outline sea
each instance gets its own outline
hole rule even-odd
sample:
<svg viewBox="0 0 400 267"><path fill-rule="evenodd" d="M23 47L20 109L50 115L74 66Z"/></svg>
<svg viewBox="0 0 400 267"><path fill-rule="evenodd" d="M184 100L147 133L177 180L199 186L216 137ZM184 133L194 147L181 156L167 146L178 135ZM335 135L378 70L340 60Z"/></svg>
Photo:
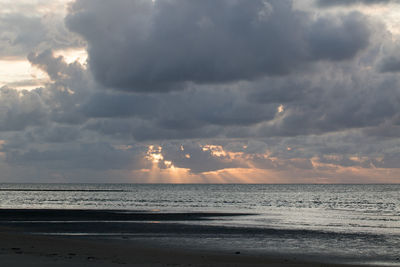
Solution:
<svg viewBox="0 0 400 267"><path fill-rule="evenodd" d="M245 254L284 255L290 258L330 262L361 264L377 266L400 266L400 184L350 184L337 185L283 184L266 185L258 184L78 184L0 184L0 209L66 209L89 210L115 210L128 212L175 213L216 213L212 219L202 220L188 220L160 222L165 225L203 226L207 229L226 229L219 231L200 231L196 234L191 233L171 234L167 231L156 233L126 234L107 233L109 238L123 238L127 240L136 240L151 241L161 245L191 249L218 250ZM64 235L92 236L97 233L69 232ZM239 214L237 216L218 216L225 213ZM161 223L156 221L148 221L149 224ZM104 231L98 235L107 236Z"/></svg>

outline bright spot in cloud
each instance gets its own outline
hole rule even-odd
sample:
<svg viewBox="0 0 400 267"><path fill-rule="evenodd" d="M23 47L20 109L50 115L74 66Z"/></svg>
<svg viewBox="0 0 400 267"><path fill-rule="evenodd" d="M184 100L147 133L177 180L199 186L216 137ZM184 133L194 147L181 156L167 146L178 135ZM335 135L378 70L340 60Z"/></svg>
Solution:
<svg viewBox="0 0 400 267"><path fill-rule="evenodd" d="M146 154L146 158L154 163L158 163L164 159L163 155L161 154L162 152L162 148L161 146L155 147L154 145L150 145Z"/></svg>
<svg viewBox="0 0 400 267"><path fill-rule="evenodd" d="M71 49L57 50L53 52L54 56L58 57L61 56L63 57L65 62L69 64L76 62L76 61L80 63L81 65L86 66L86 64L88 56L87 52L85 48L69 48Z"/></svg>
<svg viewBox="0 0 400 267"><path fill-rule="evenodd" d="M35 67L31 65L28 60L0 60L0 87L7 86L18 89L26 89L30 90L44 85L49 79L46 73Z"/></svg>
<svg viewBox="0 0 400 267"><path fill-rule="evenodd" d="M278 113L280 113L284 112L284 107L285 106L281 105L280 106L279 105L277 109Z"/></svg>
<svg viewBox="0 0 400 267"><path fill-rule="evenodd" d="M173 168L174 166L172 163L172 161L168 161L166 160L165 159L164 164L167 168Z"/></svg>
<svg viewBox="0 0 400 267"><path fill-rule="evenodd" d="M202 148L203 151L210 151L211 155L215 156L216 157L223 157L227 156L227 152L224 150L222 146L218 145L212 145L206 144L208 145L204 145Z"/></svg>

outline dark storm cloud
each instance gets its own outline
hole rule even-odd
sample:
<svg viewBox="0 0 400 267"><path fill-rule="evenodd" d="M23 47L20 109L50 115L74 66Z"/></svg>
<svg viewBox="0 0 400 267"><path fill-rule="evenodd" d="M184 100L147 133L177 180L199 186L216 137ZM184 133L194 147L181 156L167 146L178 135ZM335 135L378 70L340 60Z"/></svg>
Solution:
<svg viewBox="0 0 400 267"><path fill-rule="evenodd" d="M180 0L151 2L146 0L128 1L106 1L78 0L72 7L66 21L69 29L82 35L89 44L89 59L90 67L97 80L105 86L130 91L166 91L182 89L187 82L202 83L219 83L253 79L267 75L283 75L310 62L320 60L339 60L350 59L367 46L370 34L366 20L361 14L353 13L347 15L316 20L311 19L311 14L293 10L289 0L253 1L229 1L225 0L211 1L184 1Z"/></svg>
<svg viewBox="0 0 400 267"><path fill-rule="evenodd" d="M242 93L236 89L226 88L217 88L212 87L208 88L198 88L195 90L178 93L173 93L166 97L159 96L165 101L160 107L160 111L158 114L158 124L168 129L184 128L193 127L192 123L196 121L199 126L209 125L226 126L249 126L263 121L267 121L273 119L275 114L277 105L272 104L268 105L264 104L259 105L250 103L246 100L246 94Z"/></svg>
<svg viewBox="0 0 400 267"><path fill-rule="evenodd" d="M219 126L208 125L200 128L196 126L192 128L187 123L185 128L181 127L182 128L171 129L162 127L152 120L132 119L120 119L115 118L111 119L103 119L91 120L86 124L84 129L91 130L110 137L120 139L125 139L127 140L132 139L139 142L146 141L153 141L173 139L176 140L181 139L204 138L224 137L223 129Z"/></svg>
<svg viewBox="0 0 400 267"><path fill-rule="evenodd" d="M371 68L359 69L359 65L364 59L354 62L354 67L338 65L328 67L326 63L321 65L317 76L311 75L297 77L293 76L285 79L279 78L269 79L271 86L262 87L262 82L256 86L254 91L250 92L249 101L269 103L279 99L283 105L283 112L277 116L273 123L267 123L257 129L259 136L292 136L314 134L321 134L329 132L341 131L358 128L379 127L384 124L393 123L400 113L400 94L398 77L383 75ZM287 97L277 97L287 93ZM288 88L285 84L293 85Z"/></svg>
<svg viewBox="0 0 400 267"><path fill-rule="evenodd" d="M46 87L35 91L44 111L29 122L32 126L35 121L73 125L77 125L80 131L93 131L113 138L142 141L147 140L205 138L245 138L273 136L293 136L341 131L349 129L368 127L370 132L379 132L375 128L399 115L399 89L397 77L388 78L377 73L361 72L356 68L360 63L356 61L344 70L341 64L331 66L329 62L320 63L320 71L311 75L306 73L284 77L275 76L258 80L254 82L242 82L224 85L198 85L179 92L145 94L141 93L103 92L96 89L97 85L91 82L86 70L79 63L66 64L62 58L53 56L49 50L39 54L31 54L29 58L31 62L48 73L53 82ZM281 113L277 112L280 104L283 104ZM11 90L15 96L20 96L15 90Z"/></svg>
<svg viewBox="0 0 400 267"><path fill-rule="evenodd" d="M175 93L146 95L138 94L98 94L99 100L92 101L82 106L86 116L99 119L89 121L86 128L112 136L124 136L140 140L174 139L226 137L233 138L244 138L276 136L294 136L326 133L361 128L368 128L370 132L378 133L383 124L393 125L400 112L398 108L400 98L399 83L396 77L387 77L378 73L364 72L366 73L344 72L339 68L328 68L325 73L319 73L318 80L306 76L283 78L277 77L251 82L241 83L231 88L198 88ZM280 103L282 111L279 113Z"/></svg>
<svg viewBox="0 0 400 267"><path fill-rule="evenodd" d="M318 94L320 90L315 90L310 79L307 79L303 77L298 77L294 78L289 76L290 77L276 77L270 78L266 80L259 80L250 84L243 84L244 89L248 91L247 100L253 103L263 104L261 103L268 104L273 103L284 104L289 103L295 101L300 101L310 95Z"/></svg>
<svg viewBox="0 0 400 267"><path fill-rule="evenodd" d="M257 104L247 101L247 95L245 91L241 92L236 86L232 85L209 87L202 86L181 92L165 94L132 94L113 92L102 92L95 89L97 85L91 83L90 78L79 63L66 64L62 57L54 57L48 49L40 54L30 54L29 59L31 63L45 71L53 81L44 88L40 89L41 99L49 110L47 116L54 122L66 124L82 124L91 119L84 128L98 131L105 134L135 138L139 140L147 139L152 140L159 139L196 138L217 136L224 133L218 127L225 126L250 126L257 123L270 120L274 118L278 104L274 103L269 104L261 103Z"/></svg>
<svg viewBox="0 0 400 267"><path fill-rule="evenodd" d="M364 27L366 22L364 16L359 13L350 13L349 15L341 17L326 17L320 18L313 23L309 30L310 32L309 37L309 42L311 49L311 55L316 59L342 60L351 58L361 49L365 48L368 44L369 32L368 28Z"/></svg>
<svg viewBox="0 0 400 267"><path fill-rule="evenodd" d="M342 6L348 6L358 4L372 5L373 4L383 4L394 3L397 1L391 0L317 0L317 4L322 7Z"/></svg>
<svg viewBox="0 0 400 267"><path fill-rule="evenodd" d="M98 118L120 118L137 116L144 117L155 117L160 111L159 109L160 99L150 96L123 94L95 93L87 102L82 105L81 111L89 117Z"/></svg>
<svg viewBox="0 0 400 267"><path fill-rule="evenodd" d="M97 93L86 103L82 104L82 111L86 116L94 118L133 118L149 121L144 123L140 123L142 128L146 129L146 125L175 132L179 136L185 132L197 130L211 125L220 126L249 126L263 121L267 121L273 119L276 112L277 104L266 104L264 103L256 104L248 102L245 94L231 88L197 88L192 90L187 90L183 92L166 94L155 94L151 95L143 94L109 93ZM156 133L160 134L165 131L156 130Z"/></svg>

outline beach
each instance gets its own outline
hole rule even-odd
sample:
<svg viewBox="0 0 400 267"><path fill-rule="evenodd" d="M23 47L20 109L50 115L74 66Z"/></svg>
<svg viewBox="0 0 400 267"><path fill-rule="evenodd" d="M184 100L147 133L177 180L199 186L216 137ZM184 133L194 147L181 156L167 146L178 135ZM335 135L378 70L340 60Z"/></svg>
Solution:
<svg viewBox="0 0 400 267"><path fill-rule="evenodd" d="M20 233L17 229L0 228L0 261L2 266L41 266L45 267L56 266L62 267L73 266L77 267L84 266L152 266L283 266L357 266L355 265L346 265L311 262L304 261L282 257L276 257L257 255L251 255L239 254L239 251L226 252L216 251L215 252L178 249L161 248L157 245L153 247L148 243L144 245L131 240L129 242L119 241L113 241L102 239L84 239L77 237L58 237L40 236L29 234Z"/></svg>
<svg viewBox="0 0 400 267"><path fill-rule="evenodd" d="M380 185L358 187L346 186L288 185L140 185L117 184L113 185L82 184L60 185L7 184L2 186L0 192L2 202L0 208L0 262L6 266L120 266L124 264L128 266L400 266L398 251L400 240L398 222L397 187Z"/></svg>

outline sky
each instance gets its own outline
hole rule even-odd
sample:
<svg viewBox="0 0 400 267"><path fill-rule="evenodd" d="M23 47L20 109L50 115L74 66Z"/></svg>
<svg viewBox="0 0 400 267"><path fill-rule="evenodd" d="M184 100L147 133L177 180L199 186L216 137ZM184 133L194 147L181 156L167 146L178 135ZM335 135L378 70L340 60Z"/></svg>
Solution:
<svg viewBox="0 0 400 267"><path fill-rule="evenodd" d="M400 3L387 0L184 0L0 0L0 182L109 183L400 183Z"/></svg>

